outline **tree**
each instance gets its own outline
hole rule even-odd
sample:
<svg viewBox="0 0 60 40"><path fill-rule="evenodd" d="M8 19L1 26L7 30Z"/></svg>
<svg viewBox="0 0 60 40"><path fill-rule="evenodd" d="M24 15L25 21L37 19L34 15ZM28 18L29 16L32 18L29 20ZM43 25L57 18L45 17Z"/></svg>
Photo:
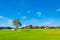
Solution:
<svg viewBox="0 0 60 40"><path fill-rule="evenodd" d="M22 26L21 22L19 22L19 19L15 19L14 18L13 23L16 28L14 29L16 30L21 26Z"/></svg>
<svg viewBox="0 0 60 40"><path fill-rule="evenodd" d="M30 28L32 28L32 25L29 25Z"/></svg>

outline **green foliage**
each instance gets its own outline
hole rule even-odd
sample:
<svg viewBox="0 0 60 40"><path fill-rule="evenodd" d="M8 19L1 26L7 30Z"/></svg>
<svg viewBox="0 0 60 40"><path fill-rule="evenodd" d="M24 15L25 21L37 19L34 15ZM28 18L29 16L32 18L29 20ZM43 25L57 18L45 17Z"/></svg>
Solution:
<svg viewBox="0 0 60 40"><path fill-rule="evenodd" d="M22 26L21 22L19 22L19 19L15 19L14 21L13 19L13 23L15 26L17 31L18 27Z"/></svg>
<svg viewBox="0 0 60 40"><path fill-rule="evenodd" d="M56 29L56 27L48 27L48 29Z"/></svg>
<svg viewBox="0 0 60 40"><path fill-rule="evenodd" d="M22 25L19 21L19 19L15 19L14 21L13 19L13 24L16 26L22 26Z"/></svg>
<svg viewBox="0 0 60 40"><path fill-rule="evenodd" d="M46 26L41 26L40 29L44 29L45 27Z"/></svg>
<svg viewBox="0 0 60 40"><path fill-rule="evenodd" d="M31 28L32 28L32 25L27 26Z"/></svg>
<svg viewBox="0 0 60 40"><path fill-rule="evenodd" d="M23 28L28 29L60 29L60 26L36 26L28 25L30 26L23 27L20 29L25 29Z"/></svg>

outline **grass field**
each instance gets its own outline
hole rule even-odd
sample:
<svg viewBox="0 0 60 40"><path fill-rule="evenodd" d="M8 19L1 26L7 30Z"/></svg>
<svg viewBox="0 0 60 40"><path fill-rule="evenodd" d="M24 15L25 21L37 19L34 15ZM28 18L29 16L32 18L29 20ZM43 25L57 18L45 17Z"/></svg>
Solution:
<svg viewBox="0 0 60 40"><path fill-rule="evenodd" d="M60 29L23 29L18 31L6 30L0 30L0 40L60 40Z"/></svg>

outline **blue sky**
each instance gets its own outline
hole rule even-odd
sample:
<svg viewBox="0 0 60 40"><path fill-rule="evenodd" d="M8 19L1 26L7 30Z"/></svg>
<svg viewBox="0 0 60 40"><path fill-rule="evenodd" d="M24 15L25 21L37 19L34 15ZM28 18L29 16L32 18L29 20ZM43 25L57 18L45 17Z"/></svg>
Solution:
<svg viewBox="0 0 60 40"><path fill-rule="evenodd" d="M60 26L60 0L0 0L0 26L13 26L12 23L13 25L12 21L16 18L20 18L19 19L21 22L23 26L30 25L31 24L35 26L40 25L38 26L42 25L46 25L55 26Z"/></svg>

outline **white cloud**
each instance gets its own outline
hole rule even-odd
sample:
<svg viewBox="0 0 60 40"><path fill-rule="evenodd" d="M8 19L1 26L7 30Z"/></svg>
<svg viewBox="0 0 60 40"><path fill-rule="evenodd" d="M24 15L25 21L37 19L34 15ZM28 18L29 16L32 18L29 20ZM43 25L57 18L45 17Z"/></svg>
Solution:
<svg viewBox="0 0 60 40"><path fill-rule="evenodd" d="M11 19L7 19L7 23L9 24L6 25L11 26L13 25L13 20Z"/></svg>
<svg viewBox="0 0 60 40"><path fill-rule="evenodd" d="M43 24L45 25L51 25L53 23L49 21L48 21Z"/></svg>
<svg viewBox="0 0 60 40"><path fill-rule="evenodd" d="M31 11L27 11L28 15L30 12Z"/></svg>
<svg viewBox="0 0 60 40"><path fill-rule="evenodd" d="M32 19L28 21L34 23L35 23L39 21L36 19Z"/></svg>
<svg viewBox="0 0 60 40"><path fill-rule="evenodd" d="M38 12L36 13L39 18L41 16L41 12Z"/></svg>
<svg viewBox="0 0 60 40"><path fill-rule="evenodd" d="M24 25L21 26L23 27L28 26L24 24Z"/></svg>
<svg viewBox="0 0 60 40"><path fill-rule="evenodd" d="M46 25L44 26L48 25L49 25L49 26L53 24L54 20L51 19L47 20L49 19L46 20L41 23L41 25Z"/></svg>
<svg viewBox="0 0 60 40"><path fill-rule="evenodd" d="M47 19L43 20L35 19L31 19L27 21L30 22L28 23L34 25L38 25L41 26L39 25L43 26L42 25L46 26L47 25L51 26L54 22L54 19Z"/></svg>
<svg viewBox="0 0 60 40"><path fill-rule="evenodd" d="M5 18L2 16L0 16L0 18Z"/></svg>
<svg viewBox="0 0 60 40"><path fill-rule="evenodd" d="M0 19L0 26L4 26L5 28L6 26L10 26L11 27L13 26L13 23L12 23L13 20L9 18L3 16L0 16L1 19ZM2 20L2 21L1 20Z"/></svg>
<svg viewBox="0 0 60 40"><path fill-rule="evenodd" d="M60 9L55 10L58 11L60 11Z"/></svg>
<svg viewBox="0 0 60 40"><path fill-rule="evenodd" d="M27 17L26 16L22 16L22 19L26 19Z"/></svg>
<svg viewBox="0 0 60 40"><path fill-rule="evenodd" d="M40 20L33 18L34 19L30 19L26 21L26 24L29 25L39 25L40 24Z"/></svg>

